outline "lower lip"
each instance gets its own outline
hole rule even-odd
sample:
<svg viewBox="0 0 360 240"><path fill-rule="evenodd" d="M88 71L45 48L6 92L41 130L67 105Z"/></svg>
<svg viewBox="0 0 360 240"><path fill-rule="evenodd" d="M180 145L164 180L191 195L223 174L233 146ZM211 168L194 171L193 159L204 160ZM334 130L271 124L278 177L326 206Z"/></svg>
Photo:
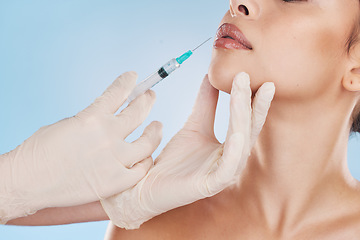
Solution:
<svg viewBox="0 0 360 240"><path fill-rule="evenodd" d="M242 44L232 39L228 38L219 38L215 40L214 45L213 45L215 49L221 48L228 49L238 49L251 50Z"/></svg>

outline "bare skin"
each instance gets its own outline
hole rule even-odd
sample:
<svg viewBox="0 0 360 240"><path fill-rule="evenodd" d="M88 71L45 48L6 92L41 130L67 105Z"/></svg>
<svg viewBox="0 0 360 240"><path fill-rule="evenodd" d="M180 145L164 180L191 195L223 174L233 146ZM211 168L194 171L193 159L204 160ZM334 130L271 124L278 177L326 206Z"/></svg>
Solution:
<svg viewBox="0 0 360 240"><path fill-rule="evenodd" d="M130 240L141 239L156 240L175 239L235 239L239 240L244 239L265 239L269 240L274 239L294 240L315 239L337 240L342 239L358 239L360 232L360 210L356 201L360 201L359 197L353 200L354 209L350 209L350 205L340 216L331 215L331 211L338 208L336 207L332 208L328 217L298 224L290 227L285 226L286 218L283 214L283 209L273 209L280 217L277 229L272 229L269 225L275 223L267 223L263 215L259 214L253 215L257 211L255 204L248 205L244 203L239 203L238 195L232 190L226 190L214 197L207 199L201 200L193 204L170 211L155 218L143 224L139 230L125 230L109 224L105 240L126 239Z"/></svg>
<svg viewBox="0 0 360 240"><path fill-rule="evenodd" d="M144 224L137 230L126 231L110 224L105 240L126 239L282 239L286 240L321 239L360 239L360 183L351 176L347 166L346 152L353 111L359 101L360 83L360 56L359 45L355 45L347 55L346 42L359 16L359 2L355 0L322 0L300 1L264 0L230 0L230 9L221 23L230 23L236 25L252 44L253 50L214 49L212 62L209 71L210 83L219 90L230 92L232 79L241 70L250 74L253 93L263 83L267 81L274 82L277 90L265 124L246 167L237 184L213 197L170 211L155 218Z"/></svg>

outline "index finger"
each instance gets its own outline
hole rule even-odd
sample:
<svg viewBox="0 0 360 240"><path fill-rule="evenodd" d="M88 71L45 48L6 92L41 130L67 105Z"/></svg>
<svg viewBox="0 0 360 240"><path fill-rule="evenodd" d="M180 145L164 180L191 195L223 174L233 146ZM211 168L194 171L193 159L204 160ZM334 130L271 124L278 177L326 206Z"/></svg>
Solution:
<svg viewBox="0 0 360 240"><path fill-rule="evenodd" d="M93 104L90 105L87 109L87 111L92 112L99 112L115 114L116 111L121 107L128 97L135 86L136 82L137 76L136 72L126 72L120 76L106 89L102 95L95 100Z"/></svg>
<svg viewBox="0 0 360 240"><path fill-rule="evenodd" d="M229 126L227 134L226 141L228 141L233 134L241 133L244 137L246 142L250 135L251 121L251 111L252 113L251 104L251 97L250 78L248 74L244 73L238 73L234 79L231 93L230 104L230 113Z"/></svg>
<svg viewBox="0 0 360 240"><path fill-rule="evenodd" d="M207 74L203 80L198 94L191 114L187 121L185 127L192 130L200 132L210 137L214 137L214 123L218 99L219 91L213 87L210 83Z"/></svg>

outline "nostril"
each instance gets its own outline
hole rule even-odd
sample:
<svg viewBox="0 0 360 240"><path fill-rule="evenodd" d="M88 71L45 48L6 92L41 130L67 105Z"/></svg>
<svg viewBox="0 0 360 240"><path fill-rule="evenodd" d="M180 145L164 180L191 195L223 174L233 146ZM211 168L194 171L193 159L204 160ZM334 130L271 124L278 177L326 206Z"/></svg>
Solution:
<svg viewBox="0 0 360 240"><path fill-rule="evenodd" d="M239 5L238 9L239 11L247 16L249 15L249 11L247 7L244 5Z"/></svg>

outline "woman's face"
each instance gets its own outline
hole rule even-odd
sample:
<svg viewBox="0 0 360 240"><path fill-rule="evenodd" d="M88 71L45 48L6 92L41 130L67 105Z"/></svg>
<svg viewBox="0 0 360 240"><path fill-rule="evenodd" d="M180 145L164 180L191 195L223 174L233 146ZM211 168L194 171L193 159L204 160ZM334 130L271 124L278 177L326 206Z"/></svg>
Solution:
<svg viewBox="0 0 360 240"><path fill-rule="evenodd" d="M259 88L262 83L270 81L275 83L277 97L302 100L319 96L326 88L335 86L338 88L350 60L346 46L347 41L353 30L358 20L359 5L358 0L299 0L295 1L273 0L230 0L230 10L225 15L221 22L221 27L214 45L213 54L209 72L210 83L218 89L230 93L232 81L236 74L243 71L249 73L251 80L251 86L253 91ZM238 31L242 31L243 37Z"/></svg>

